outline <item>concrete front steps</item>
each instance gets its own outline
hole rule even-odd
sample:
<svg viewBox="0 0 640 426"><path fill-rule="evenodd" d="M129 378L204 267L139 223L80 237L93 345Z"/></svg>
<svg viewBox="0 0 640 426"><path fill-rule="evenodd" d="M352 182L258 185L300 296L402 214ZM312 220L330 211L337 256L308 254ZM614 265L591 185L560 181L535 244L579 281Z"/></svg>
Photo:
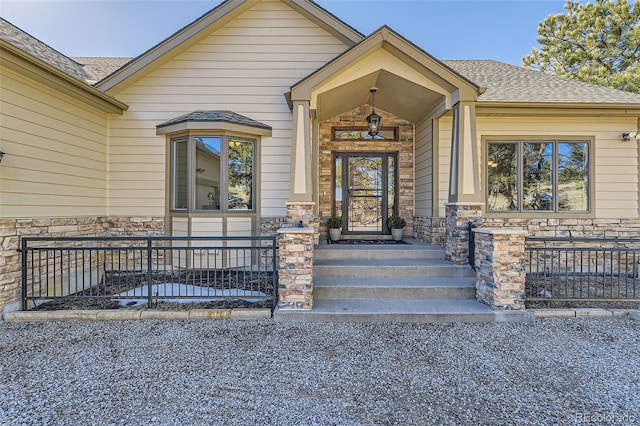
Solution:
<svg viewBox="0 0 640 426"><path fill-rule="evenodd" d="M468 266L458 266L444 261L444 249L425 245L410 239L411 244L403 245L322 245L316 248L316 258L314 264L314 304L311 310L296 310L276 309L274 316L276 321L321 322L407 322L420 323L443 322L476 322L533 321L533 316L526 312L494 312L486 306L475 300L475 272Z"/></svg>

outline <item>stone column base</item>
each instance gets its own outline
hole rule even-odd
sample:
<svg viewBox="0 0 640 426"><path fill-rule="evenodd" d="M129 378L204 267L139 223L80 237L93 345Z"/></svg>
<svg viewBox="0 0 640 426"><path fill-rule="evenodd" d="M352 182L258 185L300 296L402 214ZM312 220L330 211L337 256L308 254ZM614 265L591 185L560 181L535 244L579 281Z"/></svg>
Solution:
<svg viewBox="0 0 640 426"><path fill-rule="evenodd" d="M473 230L475 238L476 298L494 310L521 310L525 308L525 237L527 232L522 230L478 228Z"/></svg>
<svg viewBox="0 0 640 426"><path fill-rule="evenodd" d="M278 231L279 262L278 285L278 308L283 309L311 309L313 305L313 269L314 247L314 236L315 230L311 228L283 228Z"/></svg>
<svg viewBox="0 0 640 426"><path fill-rule="evenodd" d="M315 216L314 211L316 203L314 202L286 202L287 213L286 214L287 222L289 226L314 228L314 244L319 245L319 218Z"/></svg>
<svg viewBox="0 0 640 426"><path fill-rule="evenodd" d="M469 222L476 223L482 221L482 213L483 203L445 203L446 214L445 233L445 259L457 265L469 264Z"/></svg>

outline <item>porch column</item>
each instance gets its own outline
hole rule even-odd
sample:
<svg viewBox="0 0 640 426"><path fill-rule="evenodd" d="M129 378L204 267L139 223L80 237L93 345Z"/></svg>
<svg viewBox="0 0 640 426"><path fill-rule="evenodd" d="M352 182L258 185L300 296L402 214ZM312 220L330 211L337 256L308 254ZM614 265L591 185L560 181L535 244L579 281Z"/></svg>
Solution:
<svg viewBox="0 0 640 426"><path fill-rule="evenodd" d="M469 250L469 236L468 221L480 222L483 206L480 188L480 176L478 164L478 154L479 150L476 133L476 122L475 103L467 101L460 101L453 108L453 120L451 153L450 182L448 202L445 206L446 214L446 234L445 245L446 259L456 264L468 264Z"/></svg>
<svg viewBox="0 0 640 426"><path fill-rule="evenodd" d="M310 105L309 101L293 101L293 122L291 152L291 174L289 190L289 201L294 202L312 202L312 186L311 171L312 167L311 156L312 151L311 146L310 119Z"/></svg>
<svg viewBox="0 0 640 426"><path fill-rule="evenodd" d="M310 114L310 101L293 101L293 125L291 151L291 170L289 192L289 199L286 204L287 210L287 221L290 225L314 228L313 238L316 246L319 244L319 221L315 214L315 207L316 203L312 201L313 197L312 172L312 146L310 126L311 119Z"/></svg>
<svg viewBox="0 0 640 426"><path fill-rule="evenodd" d="M475 238L476 298L494 310L525 310L525 280L526 276L525 263L525 237L528 232L523 230L478 228L474 230Z"/></svg>

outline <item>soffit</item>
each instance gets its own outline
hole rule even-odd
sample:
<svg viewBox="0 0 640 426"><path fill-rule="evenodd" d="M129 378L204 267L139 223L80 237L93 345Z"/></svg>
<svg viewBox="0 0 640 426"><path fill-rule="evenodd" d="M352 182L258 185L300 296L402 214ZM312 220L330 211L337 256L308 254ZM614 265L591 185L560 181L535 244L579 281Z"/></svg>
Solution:
<svg viewBox="0 0 640 426"><path fill-rule="evenodd" d="M344 112L372 102L371 95L369 91L371 87L378 87L374 103L376 107L412 122L417 122L424 118L433 108L444 101L444 96L440 93L429 89L384 70L379 70L351 81L345 84L318 94L316 108L318 120L323 121Z"/></svg>
<svg viewBox="0 0 640 426"><path fill-rule="evenodd" d="M309 101L311 108L316 110L319 119L323 120L368 102L370 88L374 86L380 89L376 95L376 105L389 112L414 122L419 121L430 111L442 103L448 108L460 100L476 101L481 88L385 26L375 32L360 43L296 84L292 88L291 101Z"/></svg>

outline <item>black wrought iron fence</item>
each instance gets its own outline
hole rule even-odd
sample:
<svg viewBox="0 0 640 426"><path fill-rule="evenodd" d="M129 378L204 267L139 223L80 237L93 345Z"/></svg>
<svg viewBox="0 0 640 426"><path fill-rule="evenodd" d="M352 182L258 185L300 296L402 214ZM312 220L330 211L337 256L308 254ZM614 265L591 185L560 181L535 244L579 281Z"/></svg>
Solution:
<svg viewBox="0 0 640 426"><path fill-rule="evenodd" d="M640 251L640 239L596 238L570 238L526 237L527 268L526 281L526 295L528 300L574 300L597 301L635 301L640 299L639 273Z"/></svg>
<svg viewBox="0 0 640 426"><path fill-rule="evenodd" d="M22 309L26 310L40 304L58 300L108 300L121 306L140 305L152 307L160 303L195 303L210 305L222 301L243 301L245 306L275 306L277 295L277 274L276 237L69 237L65 238L23 238L21 242L22 262Z"/></svg>

